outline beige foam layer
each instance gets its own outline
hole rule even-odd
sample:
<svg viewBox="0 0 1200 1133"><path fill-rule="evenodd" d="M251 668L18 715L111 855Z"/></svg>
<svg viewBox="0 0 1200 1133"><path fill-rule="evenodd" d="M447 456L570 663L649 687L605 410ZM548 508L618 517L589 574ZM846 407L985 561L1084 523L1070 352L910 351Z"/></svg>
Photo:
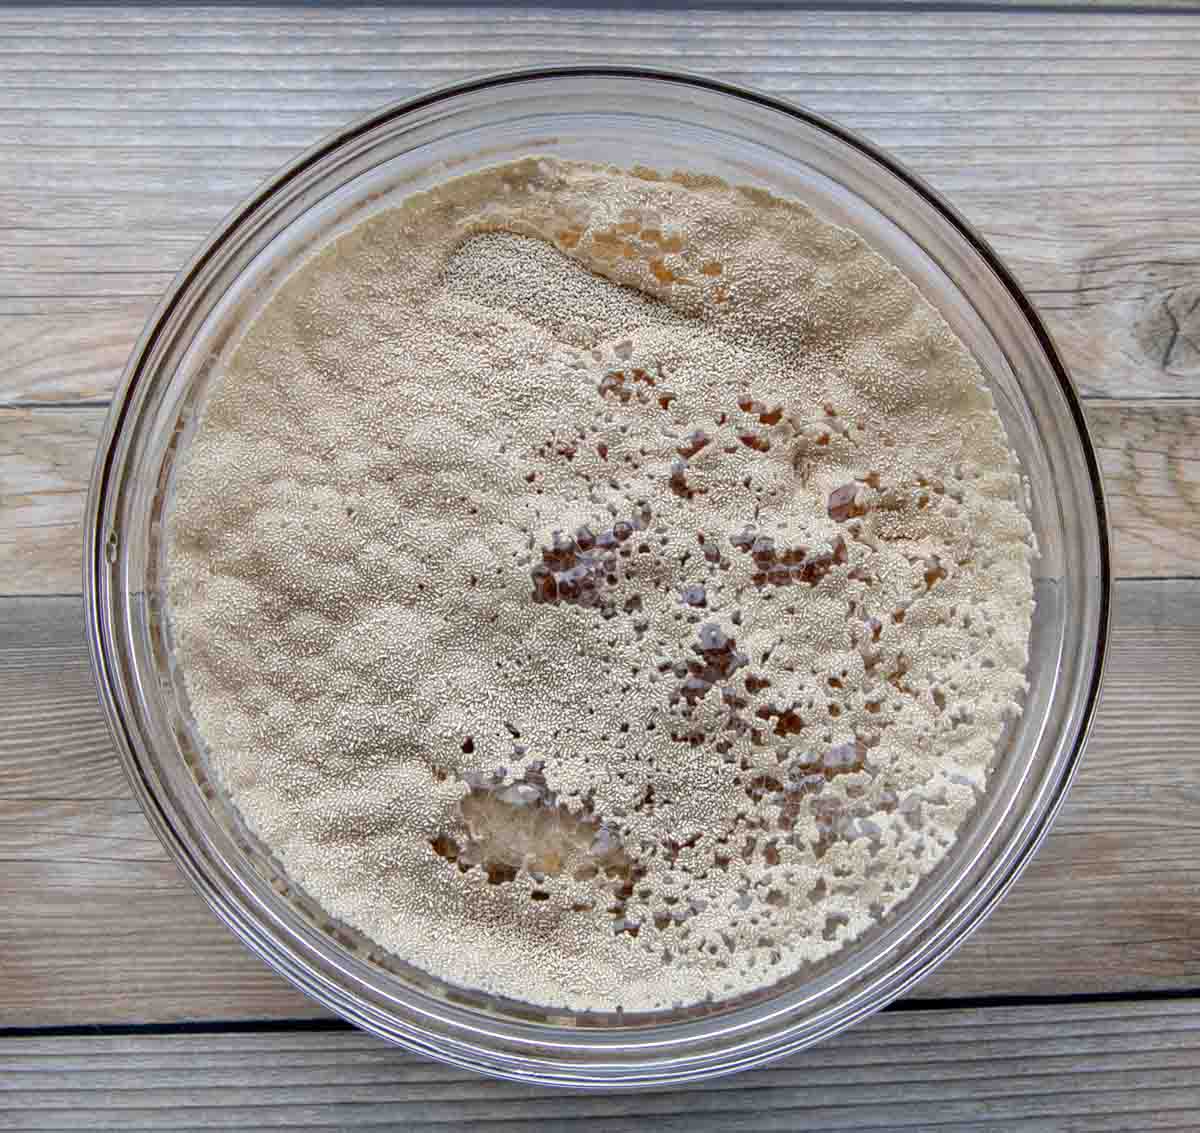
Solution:
<svg viewBox="0 0 1200 1133"><path fill-rule="evenodd" d="M982 788L1005 719L1019 710L1032 605L1029 526L1016 502L1020 479L975 361L911 283L858 240L793 203L701 178L667 178L544 159L519 162L459 178L362 223L300 268L249 329L212 396L179 477L170 527L170 606L195 712L225 789L292 876L330 911L413 963L450 981L565 1009L652 1009L749 991L836 951L893 910L944 854ZM545 808L493 800L532 776L555 807L553 853L586 855L601 828L632 864L615 872L547 868Z"/></svg>

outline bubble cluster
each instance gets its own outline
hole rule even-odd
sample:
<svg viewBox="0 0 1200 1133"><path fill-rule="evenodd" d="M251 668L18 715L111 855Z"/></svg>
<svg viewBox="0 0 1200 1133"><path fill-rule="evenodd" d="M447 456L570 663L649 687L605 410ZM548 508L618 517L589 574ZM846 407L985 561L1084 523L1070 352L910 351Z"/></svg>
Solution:
<svg viewBox="0 0 1200 1133"><path fill-rule="evenodd" d="M535 603L563 603L596 608L611 617L615 606L608 592L622 579L623 563L632 553L628 544L635 534L645 531L653 516L649 507L643 504L635 509L628 520L621 519L596 534L587 526L581 526L571 535L565 535L559 530L553 531L549 545L540 549L541 560L531 568L530 577L533 584L532 599Z"/></svg>
<svg viewBox="0 0 1200 1133"><path fill-rule="evenodd" d="M839 536L834 539L831 551L811 553L803 546L777 547L775 538L767 534L756 532L753 526L746 526L730 537L731 546L751 557L755 568L751 578L756 586L786 587L795 584L816 585L836 566L848 563L848 553L845 541Z"/></svg>

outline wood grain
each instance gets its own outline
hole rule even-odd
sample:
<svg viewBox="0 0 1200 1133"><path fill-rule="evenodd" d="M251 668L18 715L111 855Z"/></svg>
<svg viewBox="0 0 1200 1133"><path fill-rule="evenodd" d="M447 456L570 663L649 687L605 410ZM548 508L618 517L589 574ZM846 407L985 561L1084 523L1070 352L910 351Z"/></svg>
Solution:
<svg viewBox="0 0 1200 1133"><path fill-rule="evenodd" d="M1087 416L1103 468L1111 516L1116 573L1124 577L1200 576L1200 400L1163 402L1100 401L1086 405ZM0 594L48 594L77 592L80 586L83 508L104 410L86 408L54 409L0 409Z"/></svg>
<svg viewBox="0 0 1200 1133"><path fill-rule="evenodd" d="M258 182L308 144L357 115L438 84L496 68L591 61L655 63L712 74L793 99L866 134L925 176L992 240L1044 313L1084 392L1117 397L1200 394L1200 68L1200 21L1169 11L909 11L899 20L874 13L764 7L752 12L711 9L684 18L669 4L636 11L583 6L551 10L463 5L446 6L188 9L168 16L150 9L73 8L69 21L36 8L0 11L0 404L107 396L146 314L189 252Z"/></svg>
<svg viewBox="0 0 1200 1133"><path fill-rule="evenodd" d="M236 1128L446 1130L602 1130L606 1133L687 1133L700 1127L752 1133L780 1130L875 1130L950 1128L961 1133L1019 1129L1025 1132L1195 1129L1200 1119L1200 1006L1194 1001L884 1012L832 1041L759 1070L695 1086L645 1092L579 1094L493 1081L408 1054L353 1031L0 1039L0 1124L22 1130L160 1130Z"/></svg>
<svg viewBox="0 0 1200 1133"><path fill-rule="evenodd" d="M0 399L7 397L7 404L52 404L57 400L82 403L107 403L138 337L155 304L152 297L144 297L104 310L71 314L0 316Z"/></svg>
<svg viewBox="0 0 1200 1133"><path fill-rule="evenodd" d="M69 800L75 804L89 800L129 800L129 792L101 718L83 637L82 604L77 598L47 601L4 601L0 637L0 805L12 799L40 798Z"/></svg>
<svg viewBox="0 0 1200 1133"><path fill-rule="evenodd" d="M10 723L0 733L0 878L0 1026L314 1016L322 1013L245 951L188 888L157 843L123 783L88 682L79 603L74 599L0 599L0 719ZM918 996L1041 995L1200 987L1200 912L1194 870L1200 853L1200 690L1194 678L1200 650L1200 581L1119 583L1111 665L1096 727L1077 782L1048 842L994 916L962 950L918 989Z"/></svg>
<svg viewBox="0 0 1200 1133"><path fill-rule="evenodd" d="M96 449L106 412L86 409L58 411L0 408L0 593L77 593L81 587L82 515Z"/></svg>
<svg viewBox="0 0 1200 1133"><path fill-rule="evenodd" d="M1093 403L1087 406L1088 424L1102 470L1110 510L1113 541L1119 574L1139 576L1160 576L1166 573L1200 576L1200 404L1192 402L1143 403Z"/></svg>

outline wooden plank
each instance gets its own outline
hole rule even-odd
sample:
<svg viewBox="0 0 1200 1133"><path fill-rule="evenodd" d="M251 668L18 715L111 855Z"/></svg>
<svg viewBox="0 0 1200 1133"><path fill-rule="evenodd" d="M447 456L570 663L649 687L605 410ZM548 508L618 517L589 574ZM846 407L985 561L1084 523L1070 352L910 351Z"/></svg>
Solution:
<svg viewBox="0 0 1200 1133"><path fill-rule="evenodd" d="M1200 199L1194 191L1200 167L1200 23L1171 12L915 11L890 21L874 13L765 6L752 14L710 8L683 19L670 6L645 10L408 5L401 9L195 9L172 19L142 10L73 9L70 21L34 7L0 14L0 403L91 398L109 393L146 312L195 244L267 174L324 133L380 104L450 80L502 67L628 58L708 73L794 99L859 130L922 173L992 240L1045 314L1084 392L1115 396L1200 395Z"/></svg>
<svg viewBox="0 0 1200 1133"><path fill-rule="evenodd" d="M1200 1118L1200 1004L1195 999L1163 1002L885 1012L827 1043L758 1070L698 1085L642 1092L579 1094L495 1081L408 1054L355 1031L0 1038L0 1127L29 1130L74 1129L166 1130L231 1128L348 1129L370 1128L503 1130L521 1128L639 1133L650 1128L676 1133L712 1128L745 1133L775 1130L878 1130L950 1128L964 1132L1020 1128L1023 1132L1194 1129Z"/></svg>
<svg viewBox="0 0 1200 1133"><path fill-rule="evenodd" d="M703 11L703 27L716 34L733 29L750 42L766 40L773 33L818 22L898 45L934 38L955 41L987 41L990 37L1040 33L1067 39L1071 29L1095 33L1079 41L1085 52L1116 31L1134 25L1141 40L1165 39L1171 29L1188 23L1171 17L1170 8L1194 14L1195 2L1166 0L1141 4L1115 0L1111 6L1120 10L1117 20L1105 14L1063 13L1064 3L1039 4L1026 0L1002 0L991 7L1019 9L1019 17L1007 11L987 12L987 0L969 7L960 0L888 0L872 5L836 0L826 5L787 4L772 0L735 0ZM100 50L112 39L138 44L185 36L200 41L255 32L244 46L251 51L273 37L305 33L317 41L333 27L343 37L369 46L376 36L396 29L395 16L369 2L332 6L311 5L302 12L287 4L257 5L240 8L218 4L173 7L170 14L131 4L105 6L87 28L83 51ZM445 43L465 28L476 26L481 16L517 34L523 30L536 34L568 17L575 24L591 28L596 37L618 41L632 32L667 34L679 28L678 5L670 1L639 12L601 5L563 4L541 8L466 3L443 9L432 3L413 3L405 26L414 38L433 37ZM16 53L60 31L42 6L32 4L0 8L0 24ZM882 28L878 9L904 6L924 9ZM737 8L753 7L757 18L747 22ZM1130 11L1139 18L1135 21L1119 20ZM1088 0L1079 0L1082 8L1097 6Z"/></svg>
<svg viewBox="0 0 1200 1133"><path fill-rule="evenodd" d="M184 882L151 835L121 778L88 682L79 603L71 598L0 600L0 908L0 1026L314 1016L322 1013L240 947ZM1120 583L1117 588L1112 658L1097 725L1075 787L1048 841L998 911L961 951L918 989L918 996L1044 995L1200 987L1200 908L1194 872L1200 852L1200 691L1194 678L1200 650L1200 580Z"/></svg>
<svg viewBox="0 0 1200 1133"><path fill-rule="evenodd" d="M82 516L92 465L106 411L100 409L46 410L0 409L0 593L77 593L81 588Z"/></svg>
<svg viewBox="0 0 1200 1133"><path fill-rule="evenodd" d="M1085 405L1089 428L1100 462L1110 515L1117 574L1124 576L1200 575L1200 404L1193 402L1096 402Z"/></svg>
<svg viewBox="0 0 1200 1133"><path fill-rule="evenodd" d="M56 798L78 802L97 799L128 800L130 796L101 717L83 637L82 603L77 599L28 601L3 600L0 638L0 801L16 798Z"/></svg>
<svg viewBox="0 0 1200 1133"><path fill-rule="evenodd" d="M51 403L67 394L69 401L106 403L115 387L134 344L155 303L149 297L124 302L109 309L75 314L0 316L0 370L12 400Z"/></svg>
<svg viewBox="0 0 1200 1133"><path fill-rule="evenodd" d="M1099 401L1085 406L1104 472L1113 529L1116 573L1128 577L1200 576L1200 400L1162 402ZM80 589L82 515L93 460L105 410L92 408L0 409L0 594L74 593Z"/></svg>

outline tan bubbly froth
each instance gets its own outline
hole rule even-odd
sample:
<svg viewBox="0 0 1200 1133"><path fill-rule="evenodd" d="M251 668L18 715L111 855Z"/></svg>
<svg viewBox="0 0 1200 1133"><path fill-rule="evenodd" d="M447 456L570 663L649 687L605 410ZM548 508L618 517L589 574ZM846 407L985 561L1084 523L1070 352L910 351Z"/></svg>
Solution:
<svg viewBox="0 0 1200 1133"><path fill-rule="evenodd" d="M463 175L366 219L306 261L265 305L219 375L176 477L168 534L169 603L179 662L215 774L254 832L323 908L412 964L452 983L565 1010L656 1010L755 990L834 952L889 915L947 851L984 786L1005 721L1020 711L1032 611L1031 529L1019 505L1020 475L974 358L912 283L855 236L796 203L717 181L537 158Z"/></svg>

